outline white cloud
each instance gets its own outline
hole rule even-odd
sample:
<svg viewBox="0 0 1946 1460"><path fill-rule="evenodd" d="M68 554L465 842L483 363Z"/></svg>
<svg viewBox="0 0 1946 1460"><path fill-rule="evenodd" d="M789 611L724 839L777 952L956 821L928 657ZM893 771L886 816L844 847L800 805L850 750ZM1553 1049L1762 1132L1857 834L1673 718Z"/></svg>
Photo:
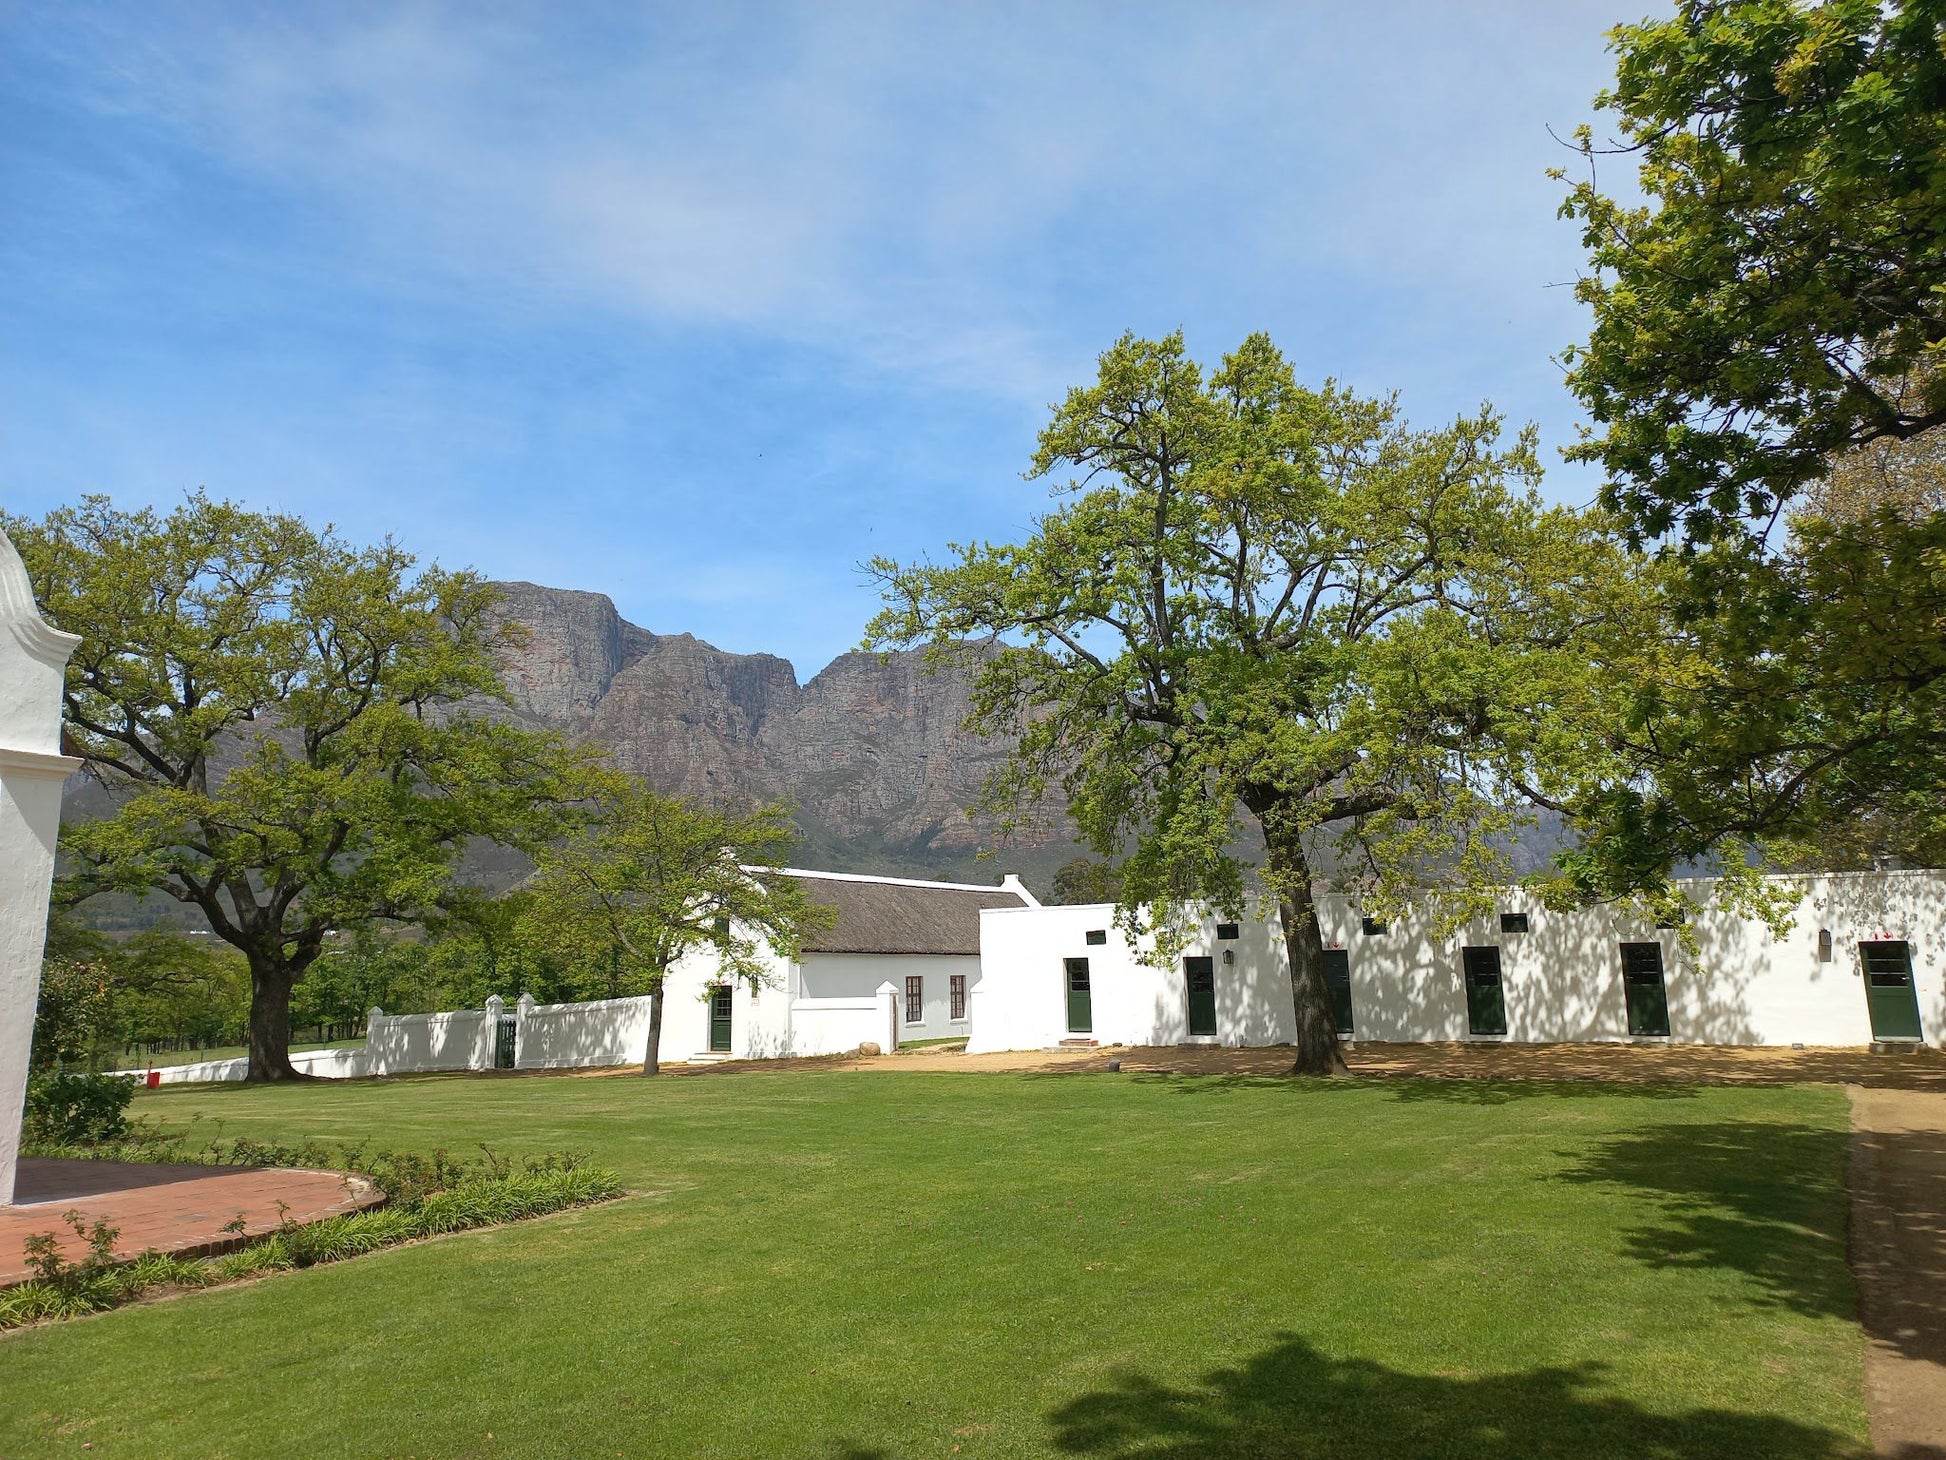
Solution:
<svg viewBox="0 0 1946 1460"><path fill-rule="evenodd" d="M1277 299L1302 274L1426 288L1530 291L1566 249L1535 213L1547 121L1572 123L1580 114L1535 115L1599 54L1599 11L1362 6L1357 14L1308 6L816 5L756 9L421 6L173 13L101 41L113 58L101 102L155 113L231 163L307 197L325 197L400 263L522 297L538 291L665 322L737 325L828 346L865 364L1043 402L1075 375L1071 315L1077 302L1121 323L1147 323L1152 298L1181 299L1185 276L1208 270L1233 294Z"/></svg>

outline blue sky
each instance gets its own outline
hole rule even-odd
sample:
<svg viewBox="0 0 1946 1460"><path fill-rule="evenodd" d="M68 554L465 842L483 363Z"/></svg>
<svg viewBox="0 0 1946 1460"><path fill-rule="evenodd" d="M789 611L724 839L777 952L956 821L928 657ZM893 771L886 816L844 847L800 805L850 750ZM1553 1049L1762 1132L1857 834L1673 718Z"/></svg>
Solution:
<svg viewBox="0 0 1946 1460"><path fill-rule="evenodd" d="M1578 3L1428 4L615 5L13 4L0 20L0 501L36 513L89 491L166 504L190 487L331 522L358 540L392 533L425 558L608 595L644 627L791 657L803 678L855 643L875 601L858 561L1023 532L1048 490L1020 476L1047 409L1121 331L1186 330L1192 351L1211 361L1253 329L1269 330L1306 377L1398 392L1408 417L1426 424L1492 400L1515 420L1537 420L1551 459L1578 419L1552 358L1585 327L1569 290L1581 253L1545 172L1609 75L1603 31L1638 11ZM1583 468L1552 467L1549 494L1586 501L1596 484Z"/></svg>

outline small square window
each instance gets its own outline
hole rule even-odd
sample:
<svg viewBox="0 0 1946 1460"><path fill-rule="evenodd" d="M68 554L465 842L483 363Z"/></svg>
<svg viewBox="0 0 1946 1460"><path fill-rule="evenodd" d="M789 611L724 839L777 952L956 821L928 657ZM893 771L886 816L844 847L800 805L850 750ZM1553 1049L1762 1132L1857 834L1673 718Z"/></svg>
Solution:
<svg viewBox="0 0 1946 1460"><path fill-rule="evenodd" d="M1225 941L1239 939L1239 925L1234 922L1225 922L1216 924L1216 939Z"/></svg>
<svg viewBox="0 0 1946 1460"><path fill-rule="evenodd" d="M1528 914L1524 912L1502 912L1499 917L1500 929L1502 933L1526 933L1530 931Z"/></svg>
<svg viewBox="0 0 1946 1460"><path fill-rule="evenodd" d="M1092 946L1105 946L1107 937L1106 930L1088 930L1085 935L1085 944Z"/></svg>
<svg viewBox="0 0 1946 1460"><path fill-rule="evenodd" d="M1388 930L1388 926L1384 921L1367 916L1362 918L1362 933L1367 936L1377 936L1385 934Z"/></svg>

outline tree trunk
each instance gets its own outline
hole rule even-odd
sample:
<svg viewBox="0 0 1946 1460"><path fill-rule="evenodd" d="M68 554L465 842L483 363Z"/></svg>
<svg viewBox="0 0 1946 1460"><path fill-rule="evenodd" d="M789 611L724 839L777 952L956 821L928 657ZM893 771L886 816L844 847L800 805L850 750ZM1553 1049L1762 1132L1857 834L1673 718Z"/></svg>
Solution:
<svg viewBox="0 0 1946 1460"><path fill-rule="evenodd" d="M659 1047L662 1023L664 993L662 981L658 980L651 987L649 996L651 1003L649 1028L644 1061L641 1073L645 1076L659 1075Z"/></svg>
<svg viewBox="0 0 1946 1460"><path fill-rule="evenodd" d="M1267 863L1276 892L1286 944L1296 1022L1296 1057L1293 1074L1330 1075L1345 1073L1347 1066L1331 1009L1325 975L1324 949L1306 854L1295 836L1272 836L1267 830Z"/></svg>
<svg viewBox="0 0 1946 1460"><path fill-rule="evenodd" d="M252 957L250 963L252 993L248 1025L248 1080L252 1082L308 1079L292 1065L289 1054L290 1034L290 996L297 974L283 965Z"/></svg>

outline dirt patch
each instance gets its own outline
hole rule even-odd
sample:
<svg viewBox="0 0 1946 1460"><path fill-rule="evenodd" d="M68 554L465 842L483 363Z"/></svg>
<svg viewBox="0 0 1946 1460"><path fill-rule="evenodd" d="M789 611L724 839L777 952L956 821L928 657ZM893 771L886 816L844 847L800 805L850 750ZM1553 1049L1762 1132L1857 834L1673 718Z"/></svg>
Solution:
<svg viewBox="0 0 1946 1460"><path fill-rule="evenodd" d="M1882 1053L1854 1047L1805 1049L1618 1044L1358 1043L1347 1049L1353 1077L1753 1084L1837 1083L1946 1094L1946 1051L1927 1049ZM800 1060L731 1061L706 1065L664 1067L674 1074L701 1075L790 1068L838 1070L1072 1073L1106 1069L1112 1059L1125 1071L1145 1073L1279 1075L1291 1070L1290 1049L1174 1046L1065 1049L975 1054L925 1049L876 1057L837 1056Z"/></svg>

